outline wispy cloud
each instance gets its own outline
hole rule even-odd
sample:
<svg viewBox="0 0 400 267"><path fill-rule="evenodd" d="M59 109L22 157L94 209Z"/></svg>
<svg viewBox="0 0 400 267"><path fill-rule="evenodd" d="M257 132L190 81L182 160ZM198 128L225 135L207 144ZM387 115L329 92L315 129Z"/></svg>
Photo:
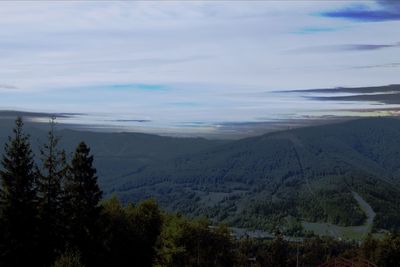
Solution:
<svg viewBox="0 0 400 267"><path fill-rule="evenodd" d="M0 84L0 90L15 90L19 88L17 87L12 85L6 84Z"/></svg>
<svg viewBox="0 0 400 267"><path fill-rule="evenodd" d="M183 102L173 102L169 104L172 106L181 107L194 108L202 106L201 103L195 102L185 101L181 101Z"/></svg>
<svg viewBox="0 0 400 267"><path fill-rule="evenodd" d="M315 34L329 32L333 32L339 30L339 28L327 27L304 27L300 29L293 32L293 33L298 34Z"/></svg>
<svg viewBox="0 0 400 267"><path fill-rule="evenodd" d="M340 52L367 51L380 50L390 48L396 48L400 47L400 43L396 43L392 44L347 44L333 45L313 46L289 50L290 53L323 53Z"/></svg>
<svg viewBox="0 0 400 267"><path fill-rule="evenodd" d="M105 86L101 86L106 89L117 90L134 90L153 91L165 91L169 89L167 86L159 84L112 84L114 85Z"/></svg>
<svg viewBox="0 0 400 267"><path fill-rule="evenodd" d="M355 66L351 68L358 69L363 69L380 68L396 68L400 67L400 62L393 62L395 63L380 64L372 65L356 66Z"/></svg>
<svg viewBox="0 0 400 267"><path fill-rule="evenodd" d="M150 120L142 119L116 119L114 120L110 120L108 121L117 122L135 122L142 123L151 122Z"/></svg>
<svg viewBox="0 0 400 267"><path fill-rule="evenodd" d="M347 7L336 10L319 13L319 15L327 17L336 18L340 18L352 20L356 21L371 22L387 21L396 20L400 20L400 8L399 1L395 0L380 0L376 1L377 6L372 7L368 5L362 4L351 5Z"/></svg>

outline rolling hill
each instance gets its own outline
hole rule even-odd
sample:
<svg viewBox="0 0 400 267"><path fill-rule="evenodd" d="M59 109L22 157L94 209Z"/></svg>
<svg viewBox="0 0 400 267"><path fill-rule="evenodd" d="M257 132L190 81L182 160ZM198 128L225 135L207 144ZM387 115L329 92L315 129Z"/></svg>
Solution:
<svg viewBox="0 0 400 267"><path fill-rule="evenodd" d="M353 194L360 196L373 210L376 215L373 220L374 230L400 228L400 138L400 120L389 118L368 118L332 124L301 128L271 133L265 135L233 141L208 140L200 138L176 138L134 133L108 133L77 131L63 129L57 133L62 137L60 145L70 153L80 140L84 140L92 147L101 185L106 197L115 192L125 202L154 197L164 208L193 216L206 216L218 222L223 221L230 225L246 228L273 230L277 225L290 234L300 234L301 226L314 223L329 223L338 227L363 225L367 220L367 214ZM37 154L39 144L45 140L45 130L34 123L27 123L27 130L31 135L32 145ZM0 132L0 142L4 143L11 128L11 123L4 120Z"/></svg>
<svg viewBox="0 0 400 267"><path fill-rule="evenodd" d="M277 225L291 225L294 218L301 221L314 222L327 222L343 226L360 225L366 220L366 216L354 198L352 192L357 192L369 203L377 214L374 223L375 229L399 228L400 224L400 216L397 210L400 206L399 174L400 168L400 121L396 119L382 118L370 118L319 126L302 128L272 133L219 145L205 151L182 156L156 164L152 164L134 174L125 176L115 181L114 189L126 201L136 201L143 198L156 197L165 208L196 216L206 215L218 221L224 221L232 225L262 229L272 229Z"/></svg>
<svg viewBox="0 0 400 267"><path fill-rule="evenodd" d="M61 148L66 150L67 154L71 155L79 141L84 141L91 147L91 151L95 157L95 164L97 168L99 177L99 181L105 193L112 191L112 186L118 178L133 174L151 163L156 164L161 161L169 160L188 153L199 152L221 144L226 143L226 141L218 140L208 140L201 138L177 138L138 133L107 133L101 132L81 131L66 129L61 124L56 134L60 139L59 144ZM46 140L48 124L44 123L40 123L25 121L25 131L30 135L31 145L35 155L39 161L40 155L40 147ZM14 117L10 118L0 118L0 151L3 151L3 145L12 131Z"/></svg>

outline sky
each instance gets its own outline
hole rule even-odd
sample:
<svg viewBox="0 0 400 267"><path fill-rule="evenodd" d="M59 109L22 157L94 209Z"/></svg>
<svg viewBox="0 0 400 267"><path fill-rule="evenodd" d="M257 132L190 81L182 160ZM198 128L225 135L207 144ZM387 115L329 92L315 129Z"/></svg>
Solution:
<svg viewBox="0 0 400 267"><path fill-rule="evenodd" d="M98 127L157 133L206 135L229 131L233 132L248 131L255 125L266 127L272 123L330 116L352 116L361 110L371 109L374 115L378 103L382 109L397 109L398 105L361 101L319 101L300 94L284 92L290 90L344 87L378 86L400 83L400 0L361 1L314 1L63 1L45 2L6 1L0 3L0 110L19 110L37 112L77 113L77 115L61 119L63 123L88 124Z"/></svg>

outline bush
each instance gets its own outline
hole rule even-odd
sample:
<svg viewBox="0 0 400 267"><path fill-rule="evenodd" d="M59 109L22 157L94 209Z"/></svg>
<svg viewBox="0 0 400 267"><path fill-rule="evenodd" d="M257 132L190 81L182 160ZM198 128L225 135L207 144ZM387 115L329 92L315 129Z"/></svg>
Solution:
<svg viewBox="0 0 400 267"><path fill-rule="evenodd" d="M67 250L66 252L57 258L57 259L53 265L53 267L84 267L84 266L81 262L80 258L80 254L78 251L74 250Z"/></svg>

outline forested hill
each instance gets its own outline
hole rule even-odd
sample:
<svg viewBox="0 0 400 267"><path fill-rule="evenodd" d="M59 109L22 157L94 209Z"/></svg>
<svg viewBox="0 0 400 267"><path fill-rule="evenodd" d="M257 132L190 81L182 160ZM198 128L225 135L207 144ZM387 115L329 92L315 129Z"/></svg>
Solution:
<svg viewBox="0 0 400 267"><path fill-rule="evenodd" d="M400 205L400 120L387 118L369 118L340 123L288 130L235 141L214 141L198 138L175 138L133 133L106 133L63 130L57 133L62 137L60 145L70 152L78 141L83 140L89 144L95 156L95 164L99 173L99 180L106 197L115 192L126 202L155 197L164 208L194 216L207 216L215 220L241 227L271 230L278 225L283 226L288 231L297 231L299 222L328 222L338 225L362 225L367 217L354 198L352 192L357 192L376 212L374 223L376 229L400 228L400 216L398 212ZM26 130L31 133L32 147L37 149L45 138L45 130L27 122ZM11 124L0 129L0 142L4 143L11 130Z"/></svg>
<svg viewBox="0 0 400 267"><path fill-rule="evenodd" d="M283 236L280 231L292 231L291 235L301 234L301 227L296 226L296 218L317 220L336 219L336 223L346 223L343 217L328 217L344 211L348 213L349 223L360 223L367 214L367 223L354 229L370 229L376 214L368 202L373 203L375 207L382 207L380 224L389 222L393 226L397 226L395 221L398 208L392 215L388 201L397 199L398 191L388 187L396 188L396 178L385 182L367 176L363 179L352 176L331 176L332 181L318 184L318 176L307 176L309 165L300 163L308 158L302 156L300 146L304 154L310 153L302 142L302 134L288 136L286 132L230 143L222 143L188 139L176 140L164 138L176 146L189 142L198 143L198 150L195 154L160 160L158 169L149 164L136 174L137 187L146 192L155 188L164 205L171 207L177 203L182 203L181 209L192 215L203 208L203 213L221 221L225 220L238 225L269 228L280 222L280 226L272 240L262 240L237 233L250 233L243 229L212 225L208 219L190 220L178 213L170 213L160 210L154 199L122 205L116 196L103 200L90 149L84 142L80 142L68 160L59 149L52 124L43 148L43 160L36 160L32 154L31 145L22 120L18 119L4 152L1 167L0 258L1 266L221 266L295 266L314 266L338 256L352 259L345 262L358 262L361 256L382 266L397 266L398 261L400 236L394 231L385 235L365 235L362 243L309 235L299 238ZM270 138L277 140L289 139L293 146L287 145L280 147L283 152L291 150L301 169L282 178L280 185L276 182L272 191L266 181L264 186L257 186L257 182L279 176L273 165L255 161L256 157L265 160L261 155L280 152L278 148L267 153L257 152L266 149L260 144L271 143ZM64 147L76 138L89 137L95 147L107 143L106 135L61 131L69 137L64 139ZM222 179L215 176L219 168L224 168L224 161L243 157L253 160L253 169L248 169L248 161L231 162L230 169L247 169L238 176L224 170ZM156 144L163 137L129 134L140 148L140 143ZM243 177L257 177L261 165L271 174L246 182ZM38 145L43 134L41 130L31 127L32 138ZM215 155L218 165L206 166L209 157ZM275 154L276 158L269 156L269 161L278 162L285 154ZM359 206L358 210L349 200L349 190ZM299 176L299 182L288 184L285 180L293 180L292 176ZM203 172L192 162L199 162L204 165ZM184 178L184 171L191 172L192 179ZM138 189L129 193L130 197L138 197ZM174 180L167 172L176 169ZM139 175L150 175L153 179L144 179ZM126 138L125 134L116 135L120 140ZM208 193L208 199L203 200L201 194ZM94 142L99 135L104 142ZM258 147L251 145L255 140L259 142ZM164 179L155 178L165 172ZM204 151L206 145L215 146ZM227 158L222 158L217 153L223 153ZM300 198L309 194L313 198ZM221 218L222 212L226 212L225 218ZM192 196L184 195L187 190ZM151 168L153 176L147 173ZM324 175L329 178L329 170ZM278 168L282 163L275 163ZM171 206L166 201L169 197Z"/></svg>
<svg viewBox="0 0 400 267"><path fill-rule="evenodd" d="M167 161L162 164L150 165L144 169L115 181L114 190L126 200L138 200L153 196L157 198L164 207L196 216L206 215L219 221L223 220L233 225L263 229L271 229L277 225L285 225L292 218L312 222L328 222L339 225L361 225L365 220L365 215L353 197L352 191L358 192L372 207L377 214L374 222L376 228L398 228L400 224L400 216L398 212L400 205L400 121L396 119L382 118L369 118L334 124L303 128L278 132L232 142L214 147L205 151Z"/></svg>
<svg viewBox="0 0 400 267"><path fill-rule="evenodd" d="M119 177L134 173L138 170L142 169L150 163L158 164L161 161L169 160L190 153L196 153L227 142L219 140L209 140L201 138L177 138L138 133L111 133L73 130L67 129L60 124L60 130L56 131L56 135L60 138L60 148L65 149L69 155L73 152L77 143L84 141L89 144L95 157L95 163L99 176L99 181L104 191L109 192L115 182ZM25 120L25 131L29 133L33 151L38 158L40 155L40 147L47 139L48 124L44 123L36 123ZM3 151L3 146L12 132L15 116L21 114L17 113L14 117L0 118L0 151Z"/></svg>

